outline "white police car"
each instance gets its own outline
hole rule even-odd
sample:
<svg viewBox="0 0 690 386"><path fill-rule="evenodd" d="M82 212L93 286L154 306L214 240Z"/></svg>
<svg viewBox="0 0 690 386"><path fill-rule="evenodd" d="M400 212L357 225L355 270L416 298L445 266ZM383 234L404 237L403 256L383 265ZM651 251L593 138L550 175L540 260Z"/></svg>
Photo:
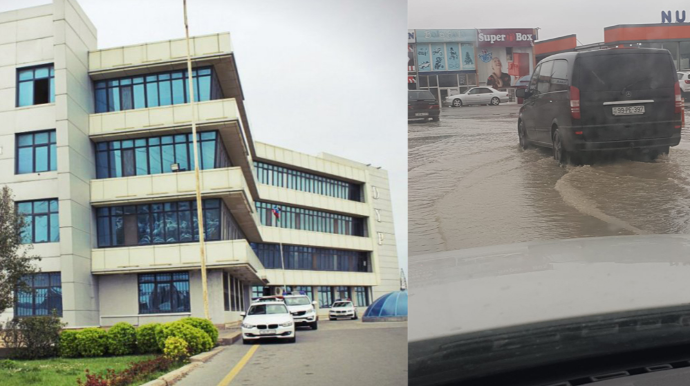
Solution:
<svg viewBox="0 0 690 386"><path fill-rule="evenodd" d="M348 300L336 300L329 311L329 320L334 320L340 318L349 318L354 320L358 319L357 311L354 305L351 300L347 299Z"/></svg>
<svg viewBox="0 0 690 386"><path fill-rule="evenodd" d="M316 330L318 327L318 316L316 312L316 306L317 302L312 302L310 298L303 292L294 292L291 294L283 296L285 304L292 315L296 325L303 326L309 326L312 330Z"/></svg>
<svg viewBox="0 0 690 386"><path fill-rule="evenodd" d="M296 342L295 329L295 324L292 316L284 302L276 300L277 301L265 301L252 304L246 313L242 311L241 316L244 318L241 325L243 344L249 344L255 340L270 338L286 339L290 343Z"/></svg>

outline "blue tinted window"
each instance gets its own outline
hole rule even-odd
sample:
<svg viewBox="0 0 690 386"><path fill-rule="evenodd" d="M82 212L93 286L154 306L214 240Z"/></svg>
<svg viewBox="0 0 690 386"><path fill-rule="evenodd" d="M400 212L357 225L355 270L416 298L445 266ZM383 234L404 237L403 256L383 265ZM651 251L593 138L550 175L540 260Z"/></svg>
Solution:
<svg viewBox="0 0 690 386"><path fill-rule="evenodd" d="M22 281L29 287L21 290L17 287L14 311L16 317L47 315L54 311L58 316L62 316L61 272L51 272L49 273L41 273L25 276Z"/></svg>
<svg viewBox="0 0 690 386"><path fill-rule="evenodd" d="M17 70L17 80L18 84L17 91L17 106L19 107L50 103L54 102L54 75L53 64Z"/></svg>
<svg viewBox="0 0 690 386"><path fill-rule="evenodd" d="M58 203L56 199L51 200L44 200L21 202L16 203L17 212L25 217L25 226L22 233L23 243L32 243L55 242L59 241L59 232Z"/></svg>
<svg viewBox="0 0 690 386"><path fill-rule="evenodd" d="M57 169L57 160L56 141L55 130L23 134L17 134L16 169L16 173L19 174L53 171Z"/></svg>
<svg viewBox="0 0 690 386"><path fill-rule="evenodd" d="M186 272L177 272L172 275L167 273L151 274L143 274L139 275L139 313L144 314L167 313L190 312L190 295L189 274Z"/></svg>
<svg viewBox="0 0 690 386"><path fill-rule="evenodd" d="M136 109L141 108L145 108L146 106L145 94L144 85L142 84L135 84L133 87L134 108Z"/></svg>
<svg viewBox="0 0 690 386"><path fill-rule="evenodd" d="M158 95L158 84L155 82L151 83L147 83L146 85L147 103L147 107L155 107L159 106Z"/></svg>
<svg viewBox="0 0 690 386"><path fill-rule="evenodd" d="M257 180L261 183L269 185L278 186L317 194L326 195L338 198L356 201L362 201L361 188L361 184L356 184L316 175L261 162L255 162Z"/></svg>
<svg viewBox="0 0 690 386"><path fill-rule="evenodd" d="M172 81L173 96L172 103L175 104L180 104L185 103L185 97L184 93L185 93L184 81L181 79L176 79Z"/></svg>
<svg viewBox="0 0 690 386"><path fill-rule="evenodd" d="M366 237L365 218L339 215L331 213L281 205L280 208L280 221L276 221L272 210L274 205L268 203L255 201L255 205L262 225L269 226L276 226L284 228L304 230L355 236Z"/></svg>

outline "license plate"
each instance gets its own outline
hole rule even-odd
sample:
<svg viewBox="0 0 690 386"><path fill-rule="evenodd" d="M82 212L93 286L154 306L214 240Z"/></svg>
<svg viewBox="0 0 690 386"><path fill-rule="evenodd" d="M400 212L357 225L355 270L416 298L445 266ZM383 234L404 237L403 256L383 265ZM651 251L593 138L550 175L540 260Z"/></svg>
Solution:
<svg viewBox="0 0 690 386"><path fill-rule="evenodd" d="M415 116L427 116L430 114L426 113L416 113Z"/></svg>
<svg viewBox="0 0 690 386"><path fill-rule="evenodd" d="M627 106L623 107L613 107L612 110L613 115L640 115L645 113L645 107L643 106Z"/></svg>
<svg viewBox="0 0 690 386"><path fill-rule="evenodd" d="M272 334L276 334L276 330L261 330L259 331L261 335L267 334L265 335Z"/></svg>

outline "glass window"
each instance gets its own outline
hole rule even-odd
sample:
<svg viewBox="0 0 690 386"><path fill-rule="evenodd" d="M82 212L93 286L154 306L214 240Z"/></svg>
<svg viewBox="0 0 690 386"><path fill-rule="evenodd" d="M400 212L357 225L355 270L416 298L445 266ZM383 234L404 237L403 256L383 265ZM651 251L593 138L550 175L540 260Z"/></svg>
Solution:
<svg viewBox="0 0 690 386"><path fill-rule="evenodd" d="M273 211L273 205L263 202L255 201L255 205L262 225L269 226L278 226L283 228L304 230L355 236L366 237L366 232L364 226L364 218L339 215L331 213L319 211L309 210L287 206L280 206L281 217L279 221L274 218ZM319 220L323 221L323 229L315 229L313 224Z"/></svg>
<svg viewBox="0 0 690 386"><path fill-rule="evenodd" d="M178 162L181 171L190 170L193 166L190 161L193 144L191 135L178 135L176 136L152 137L145 139L106 142L98 144L96 148L96 158L97 178L107 178L166 173L172 172L171 165ZM208 169L231 166L230 162L224 147L217 141L217 132L204 132L199 138L198 143L201 161L201 169Z"/></svg>
<svg viewBox="0 0 690 386"><path fill-rule="evenodd" d="M17 79L18 85L17 90L17 106L19 107L50 103L54 102L54 75L53 64L34 67L17 69Z"/></svg>
<svg viewBox="0 0 690 386"><path fill-rule="evenodd" d="M149 75L145 77L121 78L95 83L95 104L97 113L113 111L180 104L188 102L187 72L180 70ZM211 67L207 67L193 71L193 76L195 87L194 93L196 101L204 101L223 98L220 85ZM24 92L19 92L20 100L33 98L34 89L30 87ZM24 83L33 82L33 78L29 79L27 74L19 74L27 78Z"/></svg>
<svg viewBox="0 0 690 386"><path fill-rule="evenodd" d="M442 87L458 87L458 79L457 74L452 74L454 75L439 75L439 86Z"/></svg>
<svg viewBox="0 0 690 386"><path fill-rule="evenodd" d="M252 291L251 296L252 300L256 299L262 296L263 296L264 286L252 286Z"/></svg>
<svg viewBox="0 0 690 386"><path fill-rule="evenodd" d="M175 272L169 273L148 274L142 274L138 275L139 290L139 314L169 313L190 312L190 297L189 272Z"/></svg>
<svg viewBox="0 0 690 386"><path fill-rule="evenodd" d="M261 162L254 162L258 182L264 184L283 187L318 194L327 195L339 198L362 202L361 185L315 175Z"/></svg>
<svg viewBox="0 0 690 386"><path fill-rule="evenodd" d="M196 205L195 201L173 202L159 204L146 204L134 206L119 206L100 208L96 211L97 221L97 233L98 247L114 247L134 245L140 245L174 243L198 241L198 235ZM203 201L205 239L209 241L225 239L234 239L245 238L228 209L217 199L207 199Z"/></svg>
<svg viewBox="0 0 690 386"><path fill-rule="evenodd" d="M46 131L22 134L17 134L16 139L16 174L36 173L56 170L56 139L55 130Z"/></svg>
<svg viewBox="0 0 690 386"><path fill-rule="evenodd" d="M58 316L62 316L63 311L62 306L61 281L61 272L42 272L23 277L22 280L28 288L17 288L15 299L14 313L16 317L49 315L54 309Z"/></svg>
<svg viewBox="0 0 690 386"><path fill-rule="evenodd" d="M370 304L368 287L354 287L356 296L356 306L361 307L368 307Z"/></svg>
<svg viewBox="0 0 690 386"><path fill-rule="evenodd" d="M553 61L548 62L541 64L541 70L538 78L537 85L537 89L540 93L544 93L549 92L550 83L552 67L553 65Z"/></svg>
<svg viewBox="0 0 690 386"><path fill-rule="evenodd" d="M529 90L533 90L532 91L537 89L537 81L539 77L541 66L542 65L537 66L537 67L532 75L530 82L529 89Z"/></svg>
<svg viewBox="0 0 690 386"><path fill-rule="evenodd" d="M27 244L32 243L36 243L59 242L59 236L58 201L56 199L45 200L16 202L16 208L18 213L24 216L25 222L22 232L22 242Z"/></svg>
<svg viewBox="0 0 690 386"><path fill-rule="evenodd" d="M357 251L322 248L294 245L283 245L283 254L285 262L285 269L300 270L333 271L366 272L370 272L369 261L369 253ZM280 254L280 244L251 243L251 246L264 267L268 269L282 269Z"/></svg>
<svg viewBox="0 0 690 386"><path fill-rule="evenodd" d="M319 302L319 308L330 308L333 303L333 291L332 287L328 286L318 286Z"/></svg>
<svg viewBox="0 0 690 386"><path fill-rule="evenodd" d="M551 75L549 91L553 92L556 91L565 91L569 90L567 75L568 71L568 64L566 60L554 60L553 63L552 75Z"/></svg>

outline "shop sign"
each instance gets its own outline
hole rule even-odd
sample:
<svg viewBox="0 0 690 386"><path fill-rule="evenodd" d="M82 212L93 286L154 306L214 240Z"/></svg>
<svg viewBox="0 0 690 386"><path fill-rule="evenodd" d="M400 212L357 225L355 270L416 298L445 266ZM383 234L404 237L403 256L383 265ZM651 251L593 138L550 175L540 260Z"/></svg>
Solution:
<svg viewBox="0 0 690 386"><path fill-rule="evenodd" d="M661 23L672 23L672 13L670 10L666 12L665 11L661 11ZM682 12L677 10L675 12L675 22L677 23L681 23L685 22L686 18L686 12L683 10Z"/></svg>
<svg viewBox="0 0 690 386"><path fill-rule="evenodd" d="M437 42L472 42L476 41L476 29L449 29L431 30L417 29L415 32L416 42L428 42L432 43Z"/></svg>
<svg viewBox="0 0 690 386"><path fill-rule="evenodd" d="M408 29L408 43L415 43L415 30L410 29L409 31Z"/></svg>
<svg viewBox="0 0 690 386"><path fill-rule="evenodd" d="M478 30L477 39L477 47L521 47L532 46L535 39L534 30L530 29L501 29L485 30Z"/></svg>

